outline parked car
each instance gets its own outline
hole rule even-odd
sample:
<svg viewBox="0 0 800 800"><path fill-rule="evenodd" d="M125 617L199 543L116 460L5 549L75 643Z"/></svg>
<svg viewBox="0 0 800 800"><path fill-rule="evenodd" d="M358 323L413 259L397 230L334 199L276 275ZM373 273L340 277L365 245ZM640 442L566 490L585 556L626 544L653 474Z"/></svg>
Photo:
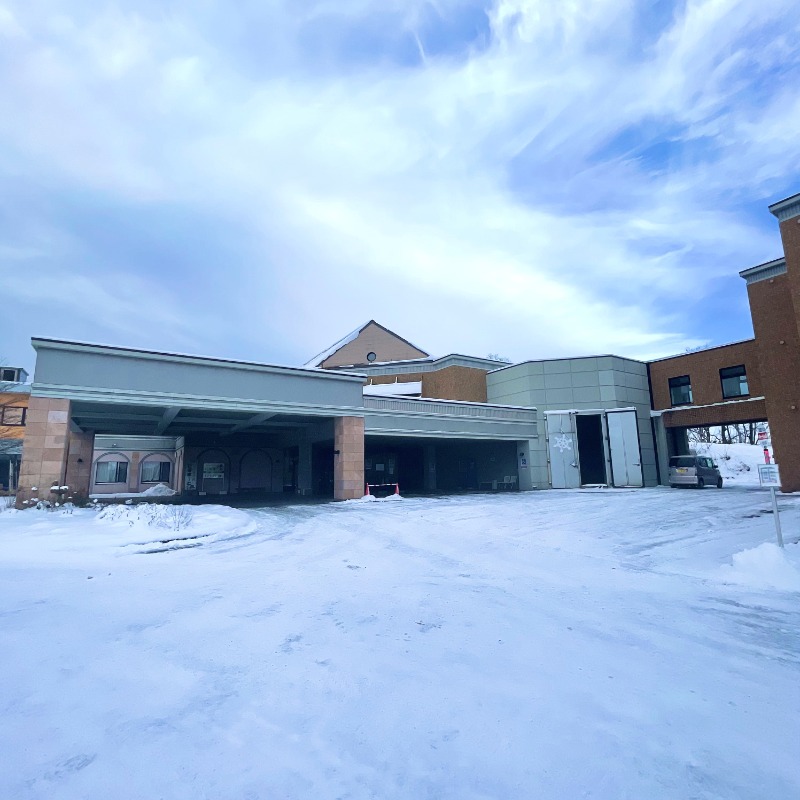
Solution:
<svg viewBox="0 0 800 800"><path fill-rule="evenodd" d="M674 456L670 458L669 469L669 483L671 487L690 486L701 488L708 486L715 486L722 489L723 480L718 467L710 457L691 454L693 455Z"/></svg>

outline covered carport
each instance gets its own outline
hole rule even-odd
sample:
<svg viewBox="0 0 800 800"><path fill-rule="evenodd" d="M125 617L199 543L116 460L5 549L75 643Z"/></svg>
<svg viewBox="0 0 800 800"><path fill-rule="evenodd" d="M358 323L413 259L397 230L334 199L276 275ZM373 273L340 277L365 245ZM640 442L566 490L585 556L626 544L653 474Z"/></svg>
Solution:
<svg viewBox="0 0 800 800"><path fill-rule="evenodd" d="M367 396L365 400L365 482L373 484L398 483L403 494L530 489L533 485L531 477L531 442L537 439L536 408L531 408L419 398L384 398Z"/></svg>
<svg viewBox="0 0 800 800"><path fill-rule="evenodd" d="M765 397L755 397L704 405L696 405L651 412L657 448L660 484L667 485L669 481L669 460L672 456L685 455L690 452L688 429L706 427L716 427L724 425L756 423L768 421Z"/></svg>
<svg viewBox="0 0 800 800"><path fill-rule="evenodd" d="M363 416L361 375L174 354L45 339L33 339L37 355L20 479L18 505L33 497L46 497L51 485L69 485L72 492L88 496L95 434L182 437L178 490L187 495L230 494L251 491L273 492L288 489L303 496L321 490L340 500L363 493ZM325 477L314 476L315 464Z"/></svg>

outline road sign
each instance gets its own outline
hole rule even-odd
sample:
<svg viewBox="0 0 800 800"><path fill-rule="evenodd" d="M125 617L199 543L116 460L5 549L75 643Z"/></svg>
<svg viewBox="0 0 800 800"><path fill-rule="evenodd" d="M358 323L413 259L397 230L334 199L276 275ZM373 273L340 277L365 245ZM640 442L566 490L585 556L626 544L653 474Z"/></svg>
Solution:
<svg viewBox="0 0 800 800"><path fill-rule="evenodd" d="M780 481L778 465L775 462L770 464L762 464L758 465L758 469L760 485L766 488L773 487L780 488Z"/></svg>
<svg viewBox="0 0 800 800"><path fill-rule="evenodd" d="M774 463L770 464L766 464L758 465L759 478L761 486L770 489L774 519L775 523L777 543L782 548L784 547L776 493L776 488L780 488L780 481L778 465Z"/></svg>

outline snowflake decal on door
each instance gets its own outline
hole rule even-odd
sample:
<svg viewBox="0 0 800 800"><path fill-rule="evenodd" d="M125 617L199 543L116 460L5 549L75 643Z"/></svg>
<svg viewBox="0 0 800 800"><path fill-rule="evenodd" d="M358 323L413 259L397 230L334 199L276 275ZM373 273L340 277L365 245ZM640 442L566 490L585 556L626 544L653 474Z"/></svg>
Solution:
<svg viewBox="0 0 800 800"><path fill-rule="evenodd" d="M563 434L554 437L553 444L554 448L558 449L562 453L569 450L572 450L572 442L571 437Z"/></svg>

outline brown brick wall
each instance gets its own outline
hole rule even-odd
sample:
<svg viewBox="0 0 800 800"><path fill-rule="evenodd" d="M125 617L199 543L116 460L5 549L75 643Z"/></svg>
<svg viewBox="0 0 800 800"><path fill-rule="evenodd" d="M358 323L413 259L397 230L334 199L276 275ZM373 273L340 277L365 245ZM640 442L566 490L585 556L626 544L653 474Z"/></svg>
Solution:
<svg viewBox="0 0 800 800"><path fill-rule="evenodd" d="M376 376L372 377L372 384L384 384L398 382L409 382L422 381L422 396L428 398L487 403L486 371L480 369L457 366L452 366L431 372Z"/></svg>
<svg viewBox="0 0 800 800"><path fill-rule="evenodd" d="M665 411L663 415L663 420L665 427L700 427L753 422L767 420L767 412L764 398L740 402L731 402L723 405L710 407L679 407L673 410Z"/></svg>
<svg viewBox="0 0 800 800"><path fill-rule="evenodd" d="M792 299L794 310L800 310L800 216L780 222L780 229L787 269L787 282ZM795 323L798 328L798 333L800 336L800 314L795 313ZM761 284L752 284L756 286Z"/></svg>
<svg viewBox="0 0 800 800"><path fill-rule="evenodd" d="M669 378L690 375L694 405L706 405L725 402L730 403L736 400L723 398L719 369L744 364L746 369L750 398L762 396L764 392L760 366L759 352L755 339L687 354L649 363L649 367L654 410L672 409L669 390ZM721 420L697 424L723 424Z"/></svg>
<svg viewBox="0 0 800 800"><path fill-rule="evenodd" d="M798 328L798 316L792 297L790 278L788 273L748 285L748 293L766 399L766 411L770 426L775 458L780 467L783 491L800 491L800 396L800 332ZM787 255L787 269L800 273L800 249L792 265Z"/></svg>

